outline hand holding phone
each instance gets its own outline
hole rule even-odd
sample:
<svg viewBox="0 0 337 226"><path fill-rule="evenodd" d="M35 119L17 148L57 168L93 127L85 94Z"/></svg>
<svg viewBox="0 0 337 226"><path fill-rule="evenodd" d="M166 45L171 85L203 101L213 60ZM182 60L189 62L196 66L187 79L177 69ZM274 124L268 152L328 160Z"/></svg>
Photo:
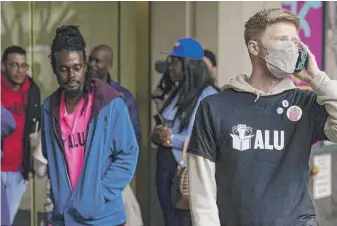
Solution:
<svg viewBox="0 0 337 226"><path fill-rule="evenodd" d="M300 73L302 70L307 68L308 62L308 54L306 50L301 50L300 48L299 52L299 56L297 60L296 67L295 66L294 74Z"/></svg>
<svg viewBox="0 0 337 226"><path fill-rule="evenodd" d="M320 73L320 70L314 55L313 54L310 50L308 46L303 43L304 42L299 41L298 45L300 49L300 54L298 63L298 67L296 71L294 72L294 76L303 81L309 84L310 84L314 77Z"/></svg>

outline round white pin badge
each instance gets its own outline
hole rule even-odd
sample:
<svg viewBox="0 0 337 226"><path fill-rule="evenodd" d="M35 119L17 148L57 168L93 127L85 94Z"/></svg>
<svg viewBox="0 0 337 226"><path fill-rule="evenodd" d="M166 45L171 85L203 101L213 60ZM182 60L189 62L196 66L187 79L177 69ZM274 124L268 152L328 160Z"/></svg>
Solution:
<svg viewBox="0 0 337 226"><path fill-rule="evenodd" d="M283 100L282 103L283 107L287 108L289 106L289 102L287 100Z"/></svg>
<svg viewBox="0 0 337 226"><path fill-rule="evenodd" d="M283 108L279 107L278 109L277 107L277 114L281 115L284 111Z"/></svg>
<svg viewBox="0 0 337 226"><path fill-rule="evenodd" d="M292 106L288 108L287 112L287 116L290 121L297 121L301 119L302 115L302 109L300 107L296 106Z"/></svg>

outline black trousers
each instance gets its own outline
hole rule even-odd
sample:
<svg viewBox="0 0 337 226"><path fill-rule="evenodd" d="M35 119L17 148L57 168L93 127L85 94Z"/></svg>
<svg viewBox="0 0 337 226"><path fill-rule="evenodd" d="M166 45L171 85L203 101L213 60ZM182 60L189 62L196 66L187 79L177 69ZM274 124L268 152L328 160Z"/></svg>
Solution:
<svg viewBox="0 0 337 226"><path fill-rule="evenodd" d="M157 153L157 165L156 180L157 192L159 200L160 205L164 216L165 226L192 226L190 211L176 209L172 204L171 197L171 190L172 182L177 164L175 159L171 150L166 148L158 148Z"/></svg>

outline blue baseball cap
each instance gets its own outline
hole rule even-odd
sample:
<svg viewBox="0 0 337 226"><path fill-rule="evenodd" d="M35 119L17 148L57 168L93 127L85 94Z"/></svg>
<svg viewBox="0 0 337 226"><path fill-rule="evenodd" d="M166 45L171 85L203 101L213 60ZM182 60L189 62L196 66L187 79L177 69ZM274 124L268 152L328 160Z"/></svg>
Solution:
<svg viewBox="0 0 337 226"><path fill-rule="evenodd" d="M203 59L204 55L204 50L200 42L190 37L185 37L178 39L175 44L171 51L162 52L162 53L167 54L171 56L173 56L185 58L199 59Z"/></svg>

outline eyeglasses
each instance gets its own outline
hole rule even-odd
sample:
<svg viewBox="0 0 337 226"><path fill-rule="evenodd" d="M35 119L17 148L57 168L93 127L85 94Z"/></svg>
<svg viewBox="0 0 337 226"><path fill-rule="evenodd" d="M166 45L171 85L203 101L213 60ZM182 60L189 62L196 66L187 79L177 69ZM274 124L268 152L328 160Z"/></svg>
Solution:
<svg viewBox="0 0 337 226"><path fill-rule="evenodd" d="M19 71L19 69L20 69L25 72L29 69L29 64L23 63L24 64L20 64L15 62L7 62L6 64L10 69L15 71Z"/></svg>

